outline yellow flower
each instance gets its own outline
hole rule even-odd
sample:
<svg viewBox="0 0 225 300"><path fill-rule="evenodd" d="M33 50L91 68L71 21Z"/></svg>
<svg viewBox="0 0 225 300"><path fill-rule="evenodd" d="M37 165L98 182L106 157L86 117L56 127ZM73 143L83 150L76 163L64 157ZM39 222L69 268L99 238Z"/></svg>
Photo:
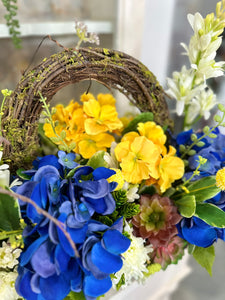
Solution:
<svg viewBox="0 0 225 300"><path fill-rule="evenodd" d="M223 192L225 189L225 168L221 168L223 169L218 170L216 174L216 186L220 188Z"/></svg>
<svg viewBox="0 0 225 300"><path fill-rule="evenodd" d="M163 157L160 161L159 166L159 175L160 177L158 181L158 184L162 193L166 191L165 190L169 188L174 181L179 179L183 177L184 173L184 161L179 158L173 155L177 154L176 153L176 149L171 146L169 146L169 150L168 154Z"/></svg>
<svg viewBox="0 0 225 300"><path fill-rule="evenodd" d="M85 102L91 100L89 99L94 99L96 98L92 95L94 94L88 93L87 94L85 93L81 95L80 100L81 102Z"/></svg>
<svg viewBox="0 0 225 300"><path fill-rule="evenodd" d="M106 151L107 149L105 148L109 148L114 140L114 137L109 134L105 133L101 133L97 135L92 135L84 134L82 137L82 138L78 144L78 151L83 157L87 159L89 158L97 152L97 151L102 150Z"/></svg>
<svg viewBox="0 0 225 300"><path fill-rule="evenodd" d="M110 105L114 106L116 102L115 98L110 94L104 94L100 93L99 95L98 93L97 99L101 106L106 105Z"/></svg>
<svg viewBox="0 0 225 300"><path fill-rule="evenodd" d="M122 128L122 122L119 120L117 112L115 106L106 104L101 106L99 102L94 99L90 99L89 101L84 102L83 108L88 117L85 121L85 129L86 133L90 135L94 135L108 131L112 132L111 131Z"/></svg>
<svg viewBox="0 0 225 300"><path fill-rule="evenodd" d="M139 123L138 126L138 130L141 136L145 136L155 144L159 146L162 150L162 152L165 152L166 150L165 145L164 147L167 138L161 126L158 125L154 122L149 121L145 123Z"/></svg>
<svg viewBox="0 0 225 300"><path fill-rule="evenodd" d="M126 181L133 184L140 183L142 180L147 179L151 176L155 178L158 178L157 164L160 158L160 153L158 147L152 142L143 136L137 136L132 140L132 134L134 138L134 136L137 134L131 133L126 135L125 140L125 141L118 144L115 149L115 153L117 160L121 162L120 167L121 165L122 172Z"/></svg>
<svg viewBox="0 0 225 300"><path fill-rule="evenodd" d="M118 184L115 190L116 191L122 188L124 184L125 180L124 182L124 178L123 175L120 169L111 168L111 170L113 170L117 173L113 175L106 180L110 183L111 182L117 182Z"/></svg>

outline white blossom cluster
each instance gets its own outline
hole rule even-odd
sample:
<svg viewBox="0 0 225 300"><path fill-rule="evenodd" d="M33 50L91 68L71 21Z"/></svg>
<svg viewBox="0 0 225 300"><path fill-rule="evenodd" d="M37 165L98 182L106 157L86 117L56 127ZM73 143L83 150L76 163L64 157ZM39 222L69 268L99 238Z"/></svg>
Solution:
<svg viewBox="0 0 225 300"><path fill-rule="evenodd" d="M176 112L179 115L185 114L186 125L191 125L198 116L202 116L207 120L210 116L210 110L214 107L217 102L216 97L211 89L206 85L206 80L210 78L215 78L224 74L223 68L225 64L224 60L216 63L215 59L217 51L223 41L221 35L225 26L225 0L223 0L217 3L216 12L216 16L212 13L207 15L205 19L204 19L199 12L194 15L190 14L188 16L188 20L195 34L191 37L189 45L181 44L185 50L190 62L190 70L183 66L180 72L175 72L172 74L173 78L168 78L167 80L168 90L166 91L169 96L177 100Z"/></svg>
<svg viewBox="0 0 225 300"><path fill-rule="evenodd" d="M146 266L146 262L149 261L149 253L153 251L152 245L146 246L144 244L144 240L140 237L135 237L132 233L132 227L131 229L128 223L127 223L124 230L128 232L131 238L131 244L129 248L123 255L124 260L123 261L123 265L121 269L115 274L115 278L112 278L113 287L116 288L117 283L120 281L122 275L124 274L125 283L120 287L123 289L130 285L133 281L137 281L139 283L143 283L146 278L144 274L149 272Z"/></svg>

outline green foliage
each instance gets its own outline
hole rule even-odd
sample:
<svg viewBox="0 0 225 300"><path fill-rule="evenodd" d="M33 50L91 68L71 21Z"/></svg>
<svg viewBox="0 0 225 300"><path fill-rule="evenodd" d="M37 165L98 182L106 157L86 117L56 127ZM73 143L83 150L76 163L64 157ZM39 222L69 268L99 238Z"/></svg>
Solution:
<svg viewBox="0 0 225 300"><path fill-rule="evenodd" d="M97 152L88 160L87 165L90 166L95 169L99 167L107 167L108 165L106 161L104 159L105 151L99 151Z"/></svg>
<svg viewBox="0 0 225 300"><path fill-rule="evenodd" d="M189 195L194 195L195 197L196 202L202 202L209 199L214 197L215 196L220 192L220 187L219 189L216 185L216 181L215 176L207 176L209 177L205 177L193 182L194 183L190 183L186 186L189 191Z"/></svg>
<svg viewBox="0 0 225 300"><path fill-rule="evenodd" d="M18 7L17 6L17 0L2 0L2 2L5 7L7 11L7 14L4 15L4 17L6 21L6 23L9 29L9 32L12 38L14 45L17 49L21 48L21 40L19 37L20 33L18 29L20 27L19 25L19 21L15 19L15 18L17 14Z"/></svg>
<svg viewBox="0 0 225 300"><path fill-rule="evenodd" d="M85 296L84 296L83 292L77 293L76 293L72 291L71 291L64 300L86 300Z"/></svg>
<svg viewBox="0 0 225 300"><path fill-rule="evenodd" d="M116 286L117 292L121 287L121 286L125 284L125 277L124 273L123 273L119 281Z"/></svg>
<svg viewBox="0 0 225 300"><path fill-rule="evenodd" d="M24 173L25 170L21 168L17 170L16 173L21 179L26 180L30 180L31 178L31 176L26 174L27 173Z"/></svg>
<svg viewBox="0 0 225 300"><path fill-rule="evenodd" d="M187 194L183 197L175 202L176 206L177 206L180 213L183 217L189 218L193 216L195 212L196 207L196 203L195 196Z"/></svg>
<svg viewBox="0 0 225 300"><path fill-rule="evenodd" d="M140 212L140 205L135 203L131 203L127 202L125 205L121 206L119 210L119 214L125 218L125 219L129 219L136 215Z"/></svg>
<svg viewBox="0 0 225 300"><path fill-rule="evenodd" d="M225 212L221 209L214 205L209 203L197 203L196 206L195 216L199 217L201 219L211 226L221 228L225 228Z"/></svg>
<svg viewBox="0 0 225 300"><path fill-rule="evenodd" d="M149 112L146 112L142 113L135 117L128 125L123 131L122 134L123 135L131 131L137 131L137 127L138 123L144 123L148 121L152 121L154 120L154 116L153 113Z"/></svg>
<svg viewBox="0 0 225 300"><path fill-rule="evenodd" d="M154 264L149 264L151 265L147 266L148 272L143 274L146 276L144 277L147 277L154 274L155 273L160 271L162 267L161 266L161 265L157 263L152 263Z"/></svg>
<svg viewBox="0 0 225 300"><path fill-rule="evenodd" d="M116 202L116 206L118 207L122 207L121 206L126 204L127 202L127 194L126 190L124 190L120 189L120 190L113 192L113 196Z"/></svg>
<svg viewBox="0 0 225 300"><path fill-rule="evenodd" d="M4 194L0 194L0 230L5 231L11 231L15 230L20 229L20 215L19 206L16 200L8 195Z"/></svg>
<svg viewBox="0 0 225 300"><path fill-rule="evenodd" d="M212 275L212 267L214 262L215 256L215 252L213 244L212 246L208 247L209 248L204 248L196 246L195 247L193 252L193 256L198 263L207 270L208 274L209 273L211 277Z"/></svg>

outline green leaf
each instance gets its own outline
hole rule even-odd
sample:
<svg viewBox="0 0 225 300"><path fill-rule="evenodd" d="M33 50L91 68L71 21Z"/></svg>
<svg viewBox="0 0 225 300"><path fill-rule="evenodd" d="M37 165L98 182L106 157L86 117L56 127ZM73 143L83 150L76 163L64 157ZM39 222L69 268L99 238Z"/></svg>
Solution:
<svg viewBox="0 0 225 300"><path fill-rule="evenodd" d="M154 117L153 113L149 112L145 112L143 113L142 113L135 117L128 125L123 131L122 134L123 135L131 131L137 131L137 127L138 123L146 123L148 121L153 121Z"/></svg>
<svg viewBox="0 0 225 300"><path fill-rule="evenodd" d="M193 252L193 256L198 263L204 268L205 268L210 275L211 277L212 275L212 267L214 262L215 256L215 252L213 244L212 246L205 248L200 247L196 246Z"/></svg>
<svg viewBox="0 0 225 300"><path fill-rule="evenodd" d="M95 169L99 167L107 167L108 165L106 161L104 159L105 151L99 151L97 152L88 160L87 165L90 166Z"/></svg>
<svg viewBox="0 0 225 300"><path fill-rule="evenodd" d="M9 231L16 230L20 228L20 215L19 206L16 200L10 196L5 194L0 194L0 229L3 231Z"/></svg>
<svg viewBox="0 0 225 300"><path fill-rule="evenodd" d="M204 221L208 224L214 227L223 228L225 228L225 212L216 206L216 205L208 203L197 203L196 207L195 216L196 216Z"/></svg>
<svg viewBox="0 0 225 300"><path fill-rule="evenodd" d="M18 176L22 179L26 180L30 180L31 178L32 177L23 172L25 171L25 170L21 168L16 171L16 172Z"/></svg>
<svg viewBox="0 0 225 300"><path fill-rule="evenodd" d="M220 187L219 189L216 185L216 181L215 176L210 176L202 178L199 180L195 181L195 182L188 185L187 184L187 189L190 191L189 195L194 195L195 197L196 202L202 202L211 198L218 194L220 191Z"/></svg>
<svg viewBox="0 0 225 300"><path fill-rule="evenodd" d="M180 199L175 201L175 205L178 206L178 209L181 215L187 218L189 218L193 216L195 212L196 206L196 202L195 197L194 195L190 195L188 194Z"/></svg>
<svg viewBox="0 0 225 300"><path fill-rule="evenodd" d="M85 296L84 296L83 292L77 293L76 293L72 291L71 291L64 300L86 300Z"/></svg>

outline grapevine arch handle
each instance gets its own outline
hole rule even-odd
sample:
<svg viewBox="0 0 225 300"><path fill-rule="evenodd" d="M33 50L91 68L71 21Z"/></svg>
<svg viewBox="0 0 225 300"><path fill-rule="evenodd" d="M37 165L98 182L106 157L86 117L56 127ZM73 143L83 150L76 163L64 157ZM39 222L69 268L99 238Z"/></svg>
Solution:
<svg viewBox="0 0 225 300"><path fill-rule="evenodd" d="M38 142L37 125L42 109L42 104L39 100L41 95L46 98L46 103L50 102L52 98L59 90L65 86L85 80L93 79L103 84L120 91L137 107L142 111L150 111L154 113L154 118L155 122L163 126L171 126L172 122L169 117L168 108L164 98L164 93L162 88L153 74L140 62L134 58L124 53L118 51L101 48L80 48L79 50L73 49L65 50L53 55L25 74L21 79L11 97L6 100L5 107L5 111L3 119L3 136L11 142L10 146L6 146L4 156L11 160L11 164L18 168L33 160L37 153L36 153Z"/></svg>

